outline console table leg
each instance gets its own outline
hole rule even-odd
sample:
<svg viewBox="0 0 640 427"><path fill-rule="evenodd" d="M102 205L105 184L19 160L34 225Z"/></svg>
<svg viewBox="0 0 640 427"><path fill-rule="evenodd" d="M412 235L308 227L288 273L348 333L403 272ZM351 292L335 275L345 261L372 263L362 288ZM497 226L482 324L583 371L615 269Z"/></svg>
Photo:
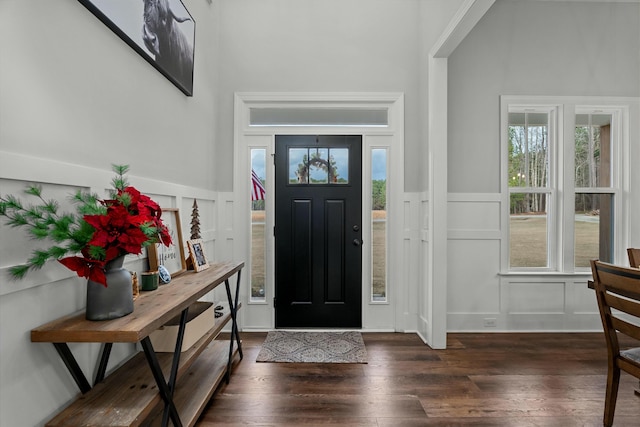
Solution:
<svg viewBox="0 0 640 427"><path fill-rule="evenodd" d="M242 270L239 270L237 274L236 288L235 292L234 315L234 321L232 326L235 328L235 335L238 348L238 352L241 361L243 358L243 354L240 336L239 337L239 332L237 322L237 314L239 299L239 293L241 274Z"/></svg>
<svg viewBox="0 0 640 427"><path fill-rule="evenodd" d="M233 354L234 338L235 338L238 348L238 352L241 360L243 357L242 348L238 330L237 319L237 312L239 293L240 280L241 276L240 275L241 271L238 271L235 293L235 302L232 296L229 281L227 278L225 281L225 287L228 299L230 310L230 314L232 322L230 341L229 353L226 376L226 383L229 384Z"/></svg>
<svg viewBox="0 0 640 427"><path fill-rule="evenodd" d="M66 343L53 343L53 344L61 358L65 364L82 393L84 394L91 390L91 387L89 383L68 346Z"/></svg>
<svg viewBox="0 0 640 427"><path fill-rule="evenodd" d="M166 405L168 405L168 409L169 415L175 427L182 427L182 423L172 398L170 390L158 361L149 337L147 335L141 342L142 346L150 368L158 386L160 394ZM163 427L167 425L163 421Z"/></svg>
<svg viewBox="0 0 640 427"><path fill-rule="evenodd" d="M104 380L105 375L111 350L114 343L104 343L100 360L99 364L94 381L94 385Z"/></svg>
<svg viewBox="0 0 640 427"><path fill-rule="evenodd" d="M176 342L169 381L168 386L171 397L175 391L175 387L182 348L184 334L186 326L188 314L188 307L182 311L180 321ZM164 409L162 425L166 426L168 425L169 411L169 404L165 402L165 409Z"/></svg>

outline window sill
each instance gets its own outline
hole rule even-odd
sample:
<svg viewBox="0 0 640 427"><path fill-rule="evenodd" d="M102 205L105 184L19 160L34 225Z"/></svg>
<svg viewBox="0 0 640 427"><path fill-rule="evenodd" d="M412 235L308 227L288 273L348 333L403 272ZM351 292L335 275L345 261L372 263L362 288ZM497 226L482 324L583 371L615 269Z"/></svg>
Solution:
<svg viewBox="0 0 640 427"><path fill-rule="evenodd" d="M512 271L508 272L497 273L499 276L506 277L530 277L534 276L555 277L575 277L579 278L586 277L591 277L592 275L591 271L582 271L569 273L565 272L551 271Z"/></svg>

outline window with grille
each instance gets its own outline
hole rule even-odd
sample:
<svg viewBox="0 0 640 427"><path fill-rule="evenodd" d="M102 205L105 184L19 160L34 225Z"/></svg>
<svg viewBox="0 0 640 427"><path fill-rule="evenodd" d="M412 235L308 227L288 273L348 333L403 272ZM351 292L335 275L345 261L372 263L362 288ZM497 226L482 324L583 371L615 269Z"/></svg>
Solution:
<svg viewBox="0 0 640 427"><path fill-rule="evenodd" d="M615 259L615 239L617 227L621 221L620 202L623 165L619 155L623 141L625 106L597 105L568 102L537 102L533 99L523 101L514 97L503 97L503 145L505 164L504 182L508 195L508 237L506 255L509 271L530 270L544 270L564 272L587 271L590 267L589 260L596 259L611 262Z"/></svg>

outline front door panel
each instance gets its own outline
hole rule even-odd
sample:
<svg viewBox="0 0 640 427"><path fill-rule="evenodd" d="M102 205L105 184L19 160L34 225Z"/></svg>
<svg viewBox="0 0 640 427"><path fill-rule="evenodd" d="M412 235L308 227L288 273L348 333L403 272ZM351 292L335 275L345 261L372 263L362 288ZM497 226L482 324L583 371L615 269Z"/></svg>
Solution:
<svg viewBox="0 0 640 427"><path fill-rule="evenodd" d="M361 136L286 136L276 136L276 210L275 214L276 306L276 327L361 327L362 304L361 267L362 258L361 247Z"/></svg>

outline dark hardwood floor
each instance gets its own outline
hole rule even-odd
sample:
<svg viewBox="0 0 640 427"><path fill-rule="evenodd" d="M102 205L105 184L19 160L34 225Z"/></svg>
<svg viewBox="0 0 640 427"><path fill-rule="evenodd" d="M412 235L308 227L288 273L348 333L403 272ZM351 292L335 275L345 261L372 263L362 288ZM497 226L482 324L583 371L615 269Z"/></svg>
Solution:
<svg viewBox="0 0 640 427"><path fill-rule="evenodd" d="M448 350L431 350L415 334L363 333L368 355L368 364L310 364L256 363L256 358L266 333L242 333L244 360L235 366L229 385L222 383L197 425L201 427L218 426L443 426L470 425L497 426L602 426L606 375L606 349L603 335L594 333L448 334ZM623 372L614 426L640 426L640 398L633 393L638 381Z"/></svg>

